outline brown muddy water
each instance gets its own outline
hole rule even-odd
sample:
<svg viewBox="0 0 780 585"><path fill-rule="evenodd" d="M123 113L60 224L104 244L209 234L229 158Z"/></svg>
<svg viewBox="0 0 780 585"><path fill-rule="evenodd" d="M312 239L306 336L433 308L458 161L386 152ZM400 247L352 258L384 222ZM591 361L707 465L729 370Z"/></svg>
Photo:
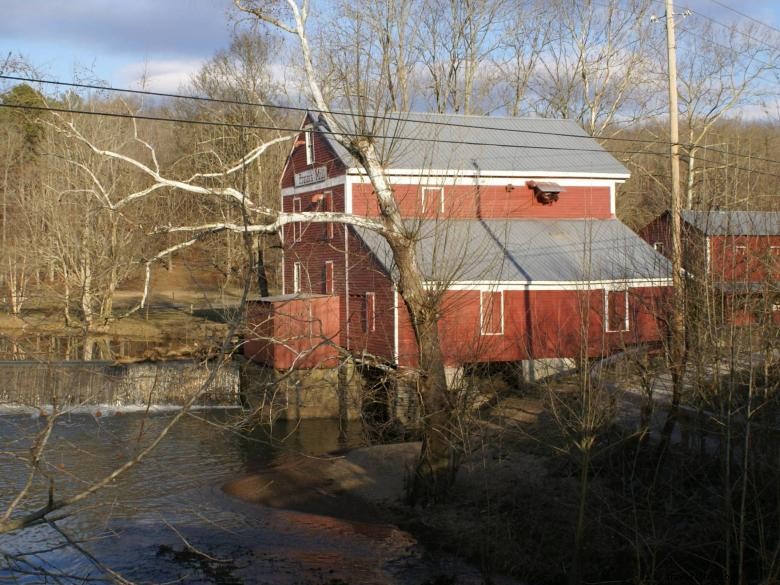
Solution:
<svg viewBox="0 0 780 585"><path fill-rule="evenodd" d="M362 444L360 428L340 429L335 421L315 421L259 427L249 434L236 433L229 425L239 410L200 411L184 418L142 465L69 512L57 525L93 557L93 561L49 526L44 525L0 537L0 580L16 583L115 583L107 574L108 569L135 583L362 585L413 584L474 584L484 582L478 570L458 558L428 552L409 534L390 524L357 522L247 504L225 495L220 488L226 481L273 464ZM56 498L70 494L105 474L140 450L170 419L172 412L151 414L125 413L99 417L85 413L63 416L56 425L41 467L54 481ZM46 418L16 413L0 415L0 510L4 510L26 479L27 469L14 458L29 451L31 438L46 424ZM23 508L30 511L44 503L46 487L41 481Z"/></svg>

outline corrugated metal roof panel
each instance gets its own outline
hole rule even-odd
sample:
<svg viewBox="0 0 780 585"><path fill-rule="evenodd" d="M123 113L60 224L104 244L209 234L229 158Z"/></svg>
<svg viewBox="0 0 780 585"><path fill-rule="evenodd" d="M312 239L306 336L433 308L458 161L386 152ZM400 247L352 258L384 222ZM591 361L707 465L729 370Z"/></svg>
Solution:
<svg viewBox="0 0 780 585"><path fill-rule="evenodd" d="M379 152L387 170L405 169L446 170L486 173L494 172L543 173L581 173L586 175L601 174L620 176L628 175L628 170L605 150L574 121L542 118L512 118L420 113L390 113L387 120L373 120L336 112L336 121L349 131L376 137ZM327 137L340 157L351 167L358 166L347 152L326 132Z"/></svg>
<svg viewBox="0 0 780 585"><path fill-rule="evenodd" d="M681 215L683 220L708 235L780 235L780 212L742 211L706 211L684 210Z"/></svg>
<svg viewBox="0 0 780 585"><path fill-rule="evenodd" d="M603 220L419 220L409 224L409 229L415 230L419 237L418 256L428 279L437 281L548 282L582 282L669 278L672 270L668 261L617 219ZM393 264L390 250L381 235L365 230L357 230L361 237L383 265L391 272Z"/></svg>

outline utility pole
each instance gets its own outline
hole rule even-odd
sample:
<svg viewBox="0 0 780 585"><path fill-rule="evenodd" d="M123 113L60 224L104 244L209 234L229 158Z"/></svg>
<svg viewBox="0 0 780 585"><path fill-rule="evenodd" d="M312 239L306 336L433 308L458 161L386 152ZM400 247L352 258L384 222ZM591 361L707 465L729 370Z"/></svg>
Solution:
<svg viewBox="0 0 780 585"><path fill-rule="evenodd" d="M670 320L670 347L669 356L672 381L672 402L662 431L661 450L665 450L675 425L681 397L686 366L685 312L685 296L682 261L681 221L682 203L680 180L680 169L677 85L676 50L673 0L665 0L669 87L670 141L671 187L671 230L672 282L673 286L672 297L672 314Z"/></svg>

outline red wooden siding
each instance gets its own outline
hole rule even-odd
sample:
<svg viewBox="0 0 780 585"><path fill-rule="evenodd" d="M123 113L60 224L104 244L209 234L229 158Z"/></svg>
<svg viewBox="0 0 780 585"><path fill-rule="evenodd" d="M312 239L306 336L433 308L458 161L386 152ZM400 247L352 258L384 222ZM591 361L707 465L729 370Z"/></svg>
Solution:
<svg viewBox="0 0 780 585"><path fill-rule="evenodd" d="M606 187L566 187L558 202L546 205L539 203L531 190L524 186L515 186L508 192L506 186L482 186L478 189L468 185L447 186L443 188L443 206L433 188L414 185L395 185L394 190L403 214L408 217L433 217L442 216L453 219L476 218L538 218L542 219L567 218L612 218L610 206L610 189ZM352 186L353 200L353 212L357 215L378 216L378 208L372 187L367 184L357 184ZM430 199L437 199L434 205L430 205Z"/></svg>
<svg viewBox="0 0 780 585"><path fill-rule="evenodd" d="M664 214L651 222L643 228L638 233L641 237L662 254L669 257L671 253L671 239L670 222L667 214Z"/></svg>
<svg viewBox="0 0 780 585"><path fill-rule="evenodd" d="M348 317L349 335L346 345L356 354L365 353L384 358L389 361L393 360L394 335L393 286L383 267L379 264L357 235L349 229L349 278Z"/></svg>
<svg viewBox="0 0 780 585"><path fill-rule="evenodd" d="M683 237L684 267L695 276L700 277L705 274L716 282L749 282L758 283L780 278L780 236L736 236L732 235L720 236L713 235L707 236L688 224L683 224ZM663 253L669 258L671 251L671 221L668 213L657 218L640 231L639 235L650 244L660 242L664 248ZM707 240L709 240L709 252L707 248Z"/></svg>
<svg viewBox="0 0 780 585"><path fill-rule="evenodd" d="M316 132L312 133L314 152L314 164L308 165L306 158L306 147L304 134L302 131L295 140L291 154L288 159L280 183L282 188L293 187L295 173L322 166L326 166L328 179L344 174L346 169L323 136Z"/></svg>
<svg viewBox="0 0 780 585"><path fill-rule="evenodd" d="M337 337L339 328L338 317L339 298L334 296L317 296L294 298L279 298L273 300L249 302L247 309L247 330L245 334L244 355L250 360L282 370L293 367L307 369L322 367L334 367L338 360L338 352L330 342Z"/></svg>
<svg viewBox="0 0 780 585"><path fill-rule="evenodd" d="M301 263L301 293L322 293L338 295L344 295L346 290L346 275L344 258L345 250L345 233L343 224L327 223L302 223L300 230L301 237L299 242L294 241L294 223L283 230L283 242L285 257L283 268L285 285L284 293L293 293L294 263ZM282 207L284 211L292 211L295 199L301 200L301 210L305 212L318 211L328 204L329 197L335 211L344 210L344 186L337 186L327 190L315 189L295 196L282 198ZM345 303L340 303L339 314L340 331L344 331L347 320ZM332 268L326 269L327 262L331 263ZM346 339L339 338L338 343L344 343Z"/></svg>
<svg viewBox="0 0 780 585"><path fill-rule="evenodd" d="M733 282L747 282L760 283L769 280L777 280L780 275L780 236L710 236L710 268L712 276L716 281Z"/></svg>
<svg viewBox="0 0 780 585"><path fill-rule="evenodd" d="M364 296L364 313L363 332L369 335L376 331L376 292L366 292Z"/></svg>
<svg viewBox="0 0 780 585"><path fill-rule="evenodd" d="M439 327L445 361L449 364L496 361L516 361L534 358L577 357L585 342L588 356L593 357L608 354L629 345L660 340L661 332L657 318L668 289L663 287L632 288L628 291L629 325L626 331L607 331L605 321L605 290L577 291L503 291L503 333L495 335L483 335L481 325L480 291L448 291L445 296ZM417 350L407 313L402 307L399 331L399 363L413 367L417 362ZM625 304L623 290L618 295ZM625 311L621 327L625 329Z"/></svg>
<svg viewBox="0 0 780 585"><path fill-rule="evenodd" d="M660 339L652 309L666 289L645 288L628 291L554 291L448 291L445 295L439 327L446 364L577 356L583 346L589 355L602 355L630 343ZM390 277L353 229L334 223L303 223L283 229L285 292L292 292L294 265L300 266L300 288L303 293L323 293L338 301L337 305L318 305L317 315L334 327L337 343L353 352L393 360L397 346L399 365L416 366L418 351L411 322L402 299L394 291ZM611 218L611 191L609 186L588 186L585 178L580 185L566 186L557 203L542 204L525 184L508 179L500 185L394 185L395 196L405 217L443 217L457 219L550 219ZM326 167L328 180L344 175L346 170L321 134L311 133L312 164L308 164L306 138L302 132L294 145L280 184L284 188L294 187L294 173ZM345 186L328 182L296 189L296 194L282 197L283 211L346 211ZM376 199L370 184L351 184L353 214L372 217L379 216ZM278 355L264 357L278 362ZM318 311L329 311L327 318Z"/></svg>
<svg viewBox="0 0 780 585"><path fill-rule="evenodd" d="M332 295L334 291L334 261L325 261L323 268L324 273L323 274L322 282L323 286L323 294Z"/></svg>

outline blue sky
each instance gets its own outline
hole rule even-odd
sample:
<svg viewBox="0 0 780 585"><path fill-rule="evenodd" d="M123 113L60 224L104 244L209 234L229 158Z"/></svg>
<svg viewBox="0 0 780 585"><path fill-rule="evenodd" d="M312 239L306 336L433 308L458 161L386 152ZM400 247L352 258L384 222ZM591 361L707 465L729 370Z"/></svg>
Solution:
<svg viewBox="0 0 780 585"><path fill-rule="evenodd" d="M227 13L233 3L229 0L4 0L0 22L0 65L10 52L25 57L47 78L69 81L93 73L95 77L118 87L134 85L145 70L151 87L157 90L174 91L207 59L230 42L230 23Z"/></svg>
<svg viewBox="0 0 780 585"><path fill-rule="evenodd" d="M92 72L96 78L117 87L136 86L141 75L146 72L148 78L147 87L160 91L176 91L203 62L229 43L231 24L228 14L233 2L229 0L3 0L0 22L0 67L9 52L24 56L47 78L69 81ZM747 20L723 7L727 5L780 30L780 1L769 0L675 0L676 12L687 7L724 23ZM657 0L657 14L663 14L663 1Z"/></svg>

